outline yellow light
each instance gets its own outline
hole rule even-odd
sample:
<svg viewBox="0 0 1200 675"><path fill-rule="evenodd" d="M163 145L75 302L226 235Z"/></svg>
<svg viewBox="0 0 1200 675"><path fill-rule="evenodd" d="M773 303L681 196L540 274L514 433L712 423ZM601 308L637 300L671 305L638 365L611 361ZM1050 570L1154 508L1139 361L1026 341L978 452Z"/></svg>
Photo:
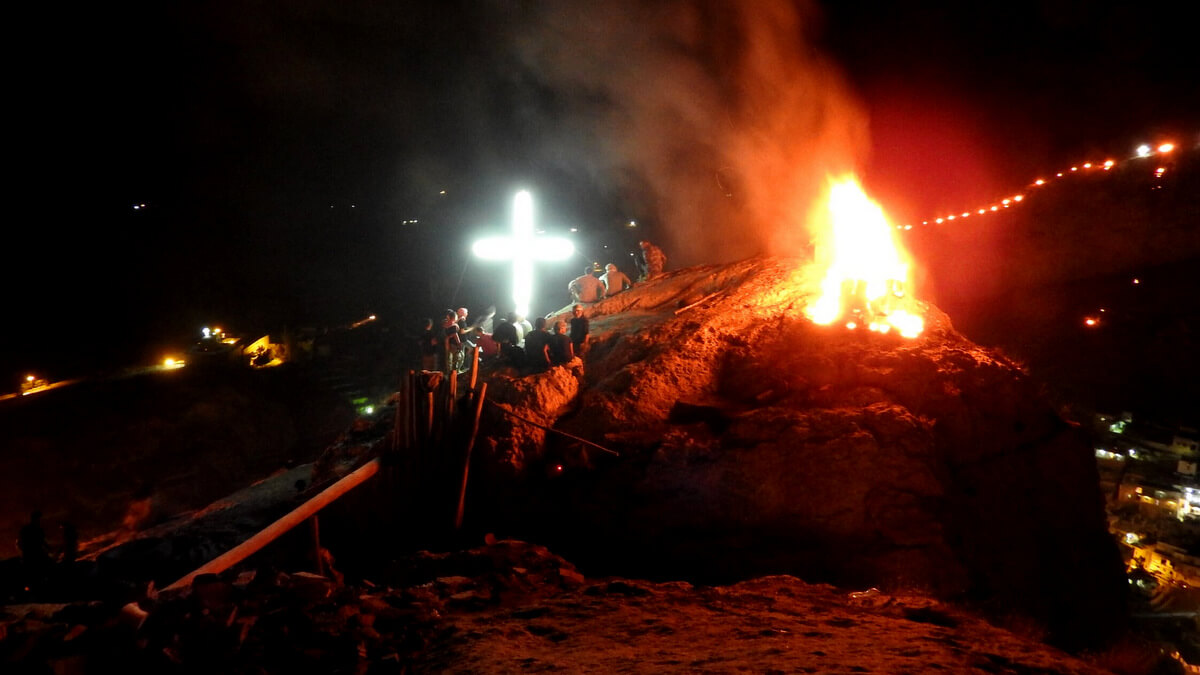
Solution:
<svg viewBox="0 0 1200 675"><path fill-rule="evenodd" d="M846 329L853 330L857 328L857 324L854 322L847 322L845 325Z"/></svg>
<svg viewBox="0 0 1200 675"><path fill-rule="evenodd" d="M1108 169L1115 165L1115 161L1111 159L1105 161L1104 165L1105 169Z"/></svg>
<svg viewBox="0 0 1200 675"><path fill-rule="evenodd" d="M27 375L26 377L26 381L31 382L32 382L36 379L34 375Z"/></svg>
<svg viewBox="0 0 1200 675"><path fill-rule="evenodd" d="M1055 175L1058 177L1063 177L1064 174L1061 172L1060 172Z"/></svg>
<svg viewBox="0 0 1200 675"><path fill-rule="evenodd" d="M1133 284L1135 285L1139 285L1140 283L1140 279L1136 278L1135 277L1132 281Z"/></svg>
<svg viewBox="0 0 1200 675"><path fill-rule="evenodd" d="M1078 170L1078 167L1074 167L1074 166L1070 168L1070 171L1075 172Z"/></svg>
<svg viewBox="0 0 1200 675"><path fill-rule="evenodd" d="M1163 143L1158 148L1158 153L1168 153L1174 150L1174 144L1170 143Z"/></svg>
<svg viewBox="0 0 1200 675"><path fill-rule="evenodd" d="M173 367L176 363L174 359L172 358L166 358L164 361L164 366L169 367Z"/></svg>
<svg viewBox="0 0 1200 675"><path fill-rule="evenodd" d="M1040 178L1035 181L1035 185L1044 185L1045 181L1043 181L1045 180Z"/></svg>

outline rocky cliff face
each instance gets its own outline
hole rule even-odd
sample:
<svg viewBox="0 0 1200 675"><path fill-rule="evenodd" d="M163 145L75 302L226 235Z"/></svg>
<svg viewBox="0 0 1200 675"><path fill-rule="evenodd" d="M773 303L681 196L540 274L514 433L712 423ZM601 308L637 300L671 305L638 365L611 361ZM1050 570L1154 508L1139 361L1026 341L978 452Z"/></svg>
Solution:
<svg viewBox="0 0 1200 675"><path fill-rule="evenodd" d="M498 401L484 420L484 483L476 494L488 513L476 522L533 530L570 559L614 573L724 581L769 573L795 574L809 581L923 591L976 604L1000 616L1031 617L1061 644L1082 645L1111 633L1121 624L1125 583L1115 545L1107 534L1092 453L1081 437L1046 404L1018 364L965 340L937 308L924 305L927 329L918 339L814 325L803 316L810 286L804 268L789 260L753 259L736 264L684 269L589 307L593 340L581 366L520 379L494 377L489 397ZM619 459L515 420L504 409L619 451Z"/></svg>

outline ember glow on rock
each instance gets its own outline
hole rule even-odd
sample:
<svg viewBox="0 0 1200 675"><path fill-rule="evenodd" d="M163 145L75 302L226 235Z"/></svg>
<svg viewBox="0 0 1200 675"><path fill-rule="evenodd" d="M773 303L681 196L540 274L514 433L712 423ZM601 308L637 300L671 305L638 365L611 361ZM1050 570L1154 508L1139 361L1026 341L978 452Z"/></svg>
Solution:
<svg viewBox="0 0 1200 675"><path fill-rule="evenodd" d="M826 325L841 321L850 329L864 326L873 331L887 333L894 329L907 338L917 337L924 329L924 320L917 312L909 293L911 285L910 265L907 256L894 237L894 231L880 206L869 198L853 175L831 180L827 208L817 211L819 233L816 264L825 271L820 286L820 297L805 310L808 317L816 323Z"/></svg>

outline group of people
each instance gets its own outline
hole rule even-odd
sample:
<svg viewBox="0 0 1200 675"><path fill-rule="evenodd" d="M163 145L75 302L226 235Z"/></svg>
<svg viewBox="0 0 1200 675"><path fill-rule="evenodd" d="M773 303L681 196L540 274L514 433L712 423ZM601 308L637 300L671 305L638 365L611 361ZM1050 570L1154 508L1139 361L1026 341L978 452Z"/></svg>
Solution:
<svg viewBox="0 0 1200 675"><path fill-rule="evenodd" d="M601 271L598 263L585 267L582 275L572 280L568 285L568 290L574 303L594 303L606 297L611 297L632 287L633 283L628 276L619 270L615 264L610 262L604 268L600 276L595 275ZM639 242L640 254L637 259L640 272L639 281L645 281L661 275L665 262L665 256L660 248L647 241Z"/></svg>
<svg viewBox="0 0 1200 675"><path fill-rule="evenodd" d="M468 323L469 312L467 308L445 311L440 327L435 327L433 319L425 319L423 329L418 339L423 370L440 371L449 375L469 369L474 348L478 346L481 360L495 361L500 365L507 365L523 372L541 372L555 365L565 364L581 354L588 332L588 321L583 315L582 305L577 305L570 321L561 320L550 325L545 317L538 317L532 324L523 316L512 313L495 321L494 328L489 333L484 322Z"/></svg>
<svg viewBox="0 0 1200 675"><path fill-rule="evenodd" d="M451 375L471 368L470 357L478 345L481 359L514 368L523 373L542 372L554 365L565 364L584 353L591 329L583 306L632 288L634 282L610 262L600 276L598 264L586 267L584 273L568 285L574 304L570 320L558 320L551 326L546 318L538 317L532 324L522 315L511 313L493 322L495 309L491 308L479 321L468 322L469 310L465 307L446 310L439 325L427 318L418 339L422 370L438 371ZM640 270L639 283L662 275L666 257L659 248L643 240L639 245L641 252L638 262Z"/></svg>

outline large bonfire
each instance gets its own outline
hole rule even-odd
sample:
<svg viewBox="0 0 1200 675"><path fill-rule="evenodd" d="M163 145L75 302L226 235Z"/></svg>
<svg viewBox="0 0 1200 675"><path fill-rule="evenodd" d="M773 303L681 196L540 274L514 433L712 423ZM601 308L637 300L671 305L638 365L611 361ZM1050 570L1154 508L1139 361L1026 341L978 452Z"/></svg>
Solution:
<svg viewBox="0 0 1200 675"><path fill-rule="evenodd" d="M910 298L912 282L911 265L881 207L869 198L855 178L832 179L827 198L813 218L818 232L817 264L825 270L820 286L820 296L805 311L815 323L826 324L843 321L849 330L864 326L870 330L885 333L893 329L909 339L918 336L924 328L924 321L914 308Z"/></svg>

